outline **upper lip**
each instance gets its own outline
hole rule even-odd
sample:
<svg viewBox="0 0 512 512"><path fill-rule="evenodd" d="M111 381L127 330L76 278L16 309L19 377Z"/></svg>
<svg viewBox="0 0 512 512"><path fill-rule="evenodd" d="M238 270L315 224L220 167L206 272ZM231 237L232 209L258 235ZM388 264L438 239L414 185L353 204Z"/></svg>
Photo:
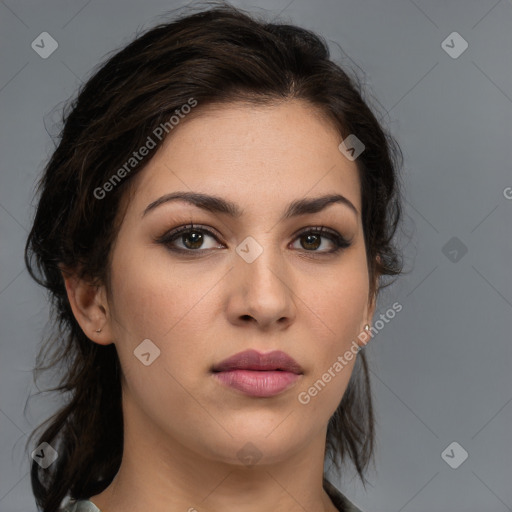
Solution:
<svg viewBox="0 0 512 512"><path fill-rule="evenodd" d="M250 370L268 371L273 370L279 370L292 372L298 374L302 374L304 369L290 356L284 352L277 350L265 353L250 349L236 354L224 360L213 367L212 371L217 372L241 369Z"/></svg>

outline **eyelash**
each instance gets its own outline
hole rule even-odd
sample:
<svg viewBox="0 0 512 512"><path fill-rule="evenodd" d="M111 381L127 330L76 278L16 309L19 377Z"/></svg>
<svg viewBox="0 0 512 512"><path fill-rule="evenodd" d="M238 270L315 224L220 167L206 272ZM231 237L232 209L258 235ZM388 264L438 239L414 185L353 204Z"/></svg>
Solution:
<svg viewBox="0 0 512 512"><path fill-rule="evenodd" d="M306 228L298 233L294 240L308 234L319 235L330 240L334 243L335 248L329 251L304 250L310 257L320 257L334 255L351 246L351 242L335 231L329 229L324 226L313 227ZM164 245L173 252L190 255L211 250L209 249L184 249L170 246L171 244L181 236L193 232L206 233L220 243L217 236L210 230L200 225L188 224L174 229L165 233L165 234L154 241Z"/></svg>

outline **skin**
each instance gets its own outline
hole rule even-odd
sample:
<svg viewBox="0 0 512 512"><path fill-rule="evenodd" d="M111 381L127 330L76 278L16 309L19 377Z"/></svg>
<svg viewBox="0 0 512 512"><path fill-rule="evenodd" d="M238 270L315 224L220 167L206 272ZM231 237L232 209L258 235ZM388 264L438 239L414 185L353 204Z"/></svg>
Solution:
<svg viewBox="0 0 512 512"><path fill-rule="evenodd" d="M204 107L178 125L142 171L132 180L132 194L112 254L111 292L72 277L65 277L68 295L75 317L91 341L103 345L115 343L123 372L124 454L120 470L110 486L90 499L104 512L189 510L208 511L336 511L322 485L327 424L346 390L356 356L305 406L297 397L319 379L351 345L373 316L374 300L368 301L369 281L362 227L360 186L355 162L348 161L337 148L342 139L333 126L309 105L296 99L275 105L257 107L241 103ZM220 384L210 372L211 366L249 347L265 352L275 349L285 351L303 367L304 373L293 387L272 398L255 398ZM244 212L240 218L208 212L182 201L163 204L142 217L145 207L163 194L178 191L210 193L237 203ZM278 221L289 202L334 193L342 194L354 204L357 214L344 204L333 203L320 212ZM179 236L173 244L191 252L205 249L199 256L178 254L154 240L168 231L191 222L213 229L219 240L203 233L203 246L190 236ZM300 229L327 226L351 240L351 246L329 256L334 244L326 237L314 239L295 235ZM264 252L249 265L234 249L249 235L262 246ZM147 338L161 350L160 355L147 367L134 355L134 349ZM258 448L261 458L250 467L236 455L249 441Z"/></svg>

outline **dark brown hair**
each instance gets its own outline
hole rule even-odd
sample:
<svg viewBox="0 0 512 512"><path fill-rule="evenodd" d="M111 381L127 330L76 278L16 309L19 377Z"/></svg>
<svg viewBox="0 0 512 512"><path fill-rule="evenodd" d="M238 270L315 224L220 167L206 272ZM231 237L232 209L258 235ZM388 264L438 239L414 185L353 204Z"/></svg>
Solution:
<svg viewBox="0 0 512 512"><path fill-rule="evenodd" d="M265 21L226 4L214 5L155 26L106 60L82 86L64 114L59 140L37 186L38 201L34 220L25 248L25 262L31 276L48 291L51 304L53 330L38 354L35 372L57 367L62 379L50 391L66 393L64 406L32 432L28 442L45 425L33 448L46 441L58 451L58 459L45 470L33 461L30 478L37 504L45 512L56 512L66 495L79 499L98 494L110 484L120 467L123 447L123 425L121 401L121 369L114 343L103 347L87 338L72 314L60 268L72 269L80 277L95 283L109 284L111 248L119 228L121 201L128 194L130 181L150 161L150 154L113 186L103 201L96 193L147 139L153 133L193 97L199 108L217 103L239 101L266 104L298 98L309 103L331 121L343 138L354 133L366 146L357 160L362 196L362 216L370 283L369 298L383 288L382 276L396 276L402 271L401 259L392 240L401 216L399 177L402 155L397 142L385 131L362 97L362 88L356 76L351 77L330 59L326 42L314 33L295 26ZM374 450L374 419L367 358L363 350L357 359L348 387L328 426L326 451L339 471L339 461L352 462L362 480ZM152 153L162 144L163 136Z"/></svg>

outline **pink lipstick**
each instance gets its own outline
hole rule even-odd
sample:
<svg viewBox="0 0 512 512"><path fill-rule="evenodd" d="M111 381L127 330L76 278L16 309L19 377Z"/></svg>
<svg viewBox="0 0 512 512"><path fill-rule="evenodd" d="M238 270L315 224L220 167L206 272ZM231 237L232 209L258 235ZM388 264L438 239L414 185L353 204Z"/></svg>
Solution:
<svg viewBox="0 0 512 512"><path fill-rule="evenodd" d="M230 357L212 368L213 376L225 385L238 390L250 396L259 397L270 397L279 394L292 386L303 375L303 369L293 358L281 351L273 351L266 353L261 353L255 350L247 350Z"/></svg>

